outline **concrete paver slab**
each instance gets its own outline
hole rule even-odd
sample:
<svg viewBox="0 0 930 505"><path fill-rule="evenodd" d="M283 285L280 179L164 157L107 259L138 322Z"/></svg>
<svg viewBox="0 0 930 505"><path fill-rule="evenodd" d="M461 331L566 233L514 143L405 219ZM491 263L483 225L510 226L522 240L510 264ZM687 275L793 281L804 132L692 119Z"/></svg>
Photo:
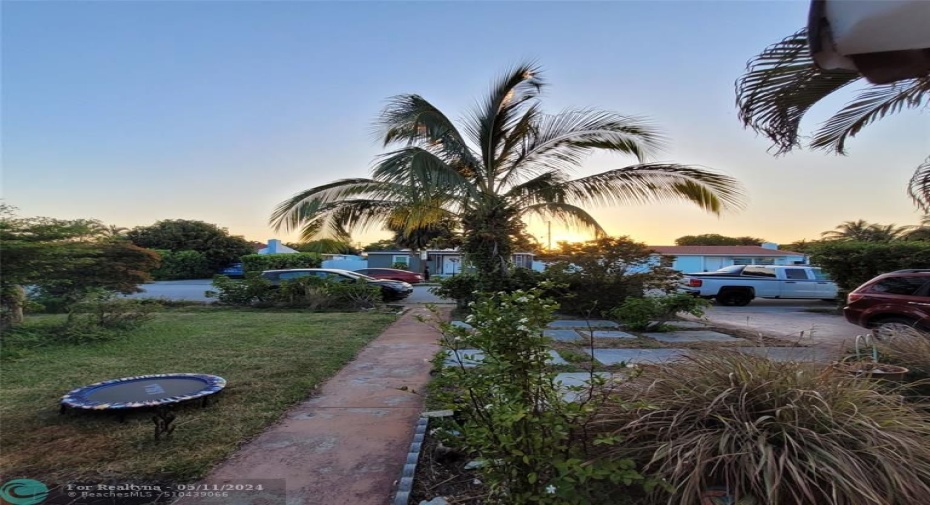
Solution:
<svg viewBox="0 0 930 505"><path fill-rule="evenodd" d="M474 327L468 323L461 321L456 320L449 323L453 326L454 326L466 329L467 330L474 330Z"/></svg>
<svg viewBox="0 0 930 505"><path fill-rule="evenodd" d="M476 349L459 349L454 351L450 350L445 351L446 355L444 366L463 366L467 368L475 367L483 361L484 357L484 352Z"/></svg>
<svg viewBox="0 0 930 505"><path fill-rule="evenodd" d="M574 330L569 329L553 330L548 329L543 331L543 335L558 341L567 342L576 342L582 340L582 338L580 334Z"/></svg>
<svg viewBox="0 0 930 505"><path fill-rule="evenodd" d="M463 366L466 368L471 368L480 365L484 358L484 352L476 349L460 349L456 351L447 350L444 366ZM558 365L569 363L554 350L548 351L550 356L547 360L548 363Z"/></svg>
<svg viewBox="0 0 930 505"><path fill-rule="evenodd" d="M629 364L648 363L657 364L670 362L682 359L686 356L688 351L683 349L593 349L593 356L596 360L606 365L613 365L623 363Z"/></svg>
<svg viewBox="0 0 930 505"><path fill-rule="evenodd" d="M585 400L589 398L587 391L575 391L574 388L584 387L588 385L591 377L589 373L585 372L571 372L569 373L561 373L556 376L556 381L559 385L565 400L571 402ZM609 380L616 375L612 373L602 372L596 372L595 375L605 380Z"/></svg>
<svg viewBox="0 0 930 505"><path fill-rule="evenodd" d="M633 339L638 338L634 335L622 331L616 330L596 330L591 333L594 338L612 339Z"/></svg>
<svg viewBox="0 0 930 505"><path fill-rule="evenodd" d="M669 343L680 342L745 342L744 339L734 337L718 332L706 330L686 330L684 331L658 332L654 333L644 333L643 335L656 340Z"/></svg>
<svg viewBox="0 0 930 505"><path fill-rule="evenodd" d="M682 329L702 329L708 327L707 323L696 321L679 321L671 321L666 323L666 325L672 327Z"/></svg>
<svg viewBox="0 0 930 505"><path fill-rule="evenodd" d="M604 320L556 320L549 323L548 328L553 329L576 328L581 328L586 329L590 327L593 328L619 328L618 324L612 321Z"/></svg>

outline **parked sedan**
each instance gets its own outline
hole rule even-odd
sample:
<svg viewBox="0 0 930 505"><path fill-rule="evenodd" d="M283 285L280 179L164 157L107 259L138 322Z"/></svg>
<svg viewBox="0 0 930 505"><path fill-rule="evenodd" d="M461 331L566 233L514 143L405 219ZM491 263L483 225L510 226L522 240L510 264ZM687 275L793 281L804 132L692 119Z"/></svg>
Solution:
<svg viewBox="0 0 930 505"><path fill-rule="evenodd" d="M313 276L336 282L355 282L362 280L372 285L376 285L381 288L384 301L392 301L401 300L409 296L413 289L409 283L396 281L377 279L348 270L307 268L303 269L269 270L262 272L261 276L266 279L274 286L280 285L282 281L294 279L302 277Z"/></svg>
<svg viewBox="0 0 930 505"><path fill-rule="evenodd" d="M925 330L930 330L930 270L911 269L892 272L880 275L859 286L848 295L847 304L843 310L845 318L851 323L868 328L875 328L888 324L903 324Z"/></svg>
<svg viewBox="0 0 930 505"><path fill-rule="evenodd" d="M416 284L423 281L423 277L419 274L405 270L386 268L367 268L363 269L355 270L356 273L362 274L377 279L392 280Z"/></svg>

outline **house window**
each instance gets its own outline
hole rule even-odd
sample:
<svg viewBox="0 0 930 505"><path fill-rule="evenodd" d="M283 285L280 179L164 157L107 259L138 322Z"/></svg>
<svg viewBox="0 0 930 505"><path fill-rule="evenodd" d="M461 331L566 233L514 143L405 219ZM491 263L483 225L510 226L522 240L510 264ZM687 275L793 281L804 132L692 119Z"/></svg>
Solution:
<svg viewBox="0 0 930 505"><path fill-rule="evenodd" d="M397 265L401 264L405 266L405 267L409 267L410 263L410 259L409 255L392 255L392 265Z"/></svg>
<svg viewBox="0 0 930 505"><path fill-rule="evenodd" d="M751 258L742 258L736 257L738 258L733 258L733 265L749 265L753 264L753 259Z"/></svg>

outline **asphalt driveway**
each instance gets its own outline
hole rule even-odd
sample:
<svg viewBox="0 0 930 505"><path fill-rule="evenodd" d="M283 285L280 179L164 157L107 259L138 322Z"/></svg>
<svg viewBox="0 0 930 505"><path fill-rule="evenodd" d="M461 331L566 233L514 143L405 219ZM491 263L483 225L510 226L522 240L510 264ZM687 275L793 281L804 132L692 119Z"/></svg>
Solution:
<svg viewBox="0 0 930 505"><path fill-rule="evenodd" d="M853 345L856 336L868 333L868 330L849 323L840 315L826 313L835 307L834 302L795 300L774 300L756 299L748 306L736 307L713 306L706 313L706 318L713 323L738 329L749 330L797 342L833 348Z"/></svg>

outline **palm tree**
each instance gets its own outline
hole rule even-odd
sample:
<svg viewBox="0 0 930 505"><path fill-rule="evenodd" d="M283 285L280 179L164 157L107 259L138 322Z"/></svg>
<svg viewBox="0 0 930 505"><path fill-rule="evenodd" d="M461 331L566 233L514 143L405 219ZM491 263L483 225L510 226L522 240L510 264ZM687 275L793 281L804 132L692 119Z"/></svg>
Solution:
<svg viewBox="0 0 930 505"><path fill-rule="evenodd" d="M380 156L370 178L344 179L303 191L278 205L270 220L276 229L307 229L325 221L330 229L355 229L379 224L409 230L453 218L463 231L463 252L484 280L507 276L513 236L521 231L523 217L536 216L604 234L602 226L580 206L680 200L692 202L713 214L742 205L741 189L733 178L696 167L645 161L663 144L660 135L644 121L610 112L587 109L567 110L553 116L542 111L538 95L545 84L537 67L524 63L509 71L491 87L490 93L459 126L423 97L411 93L391 98L377 124L385 147L397 147ZM571 171L580 166L586 155L599 150L632 156L638 164L571 180Z"/></svg>
<svg viewBox="0 0 930 505"><path fill-rule="evenodd" d="M808 48L807 30L803 29L767 48L749 62L746 73L736 82L737 102L740 119L744 125L769 138L777 154L782 154L800 146L799 128L803 117L814 105L840 89L864 79L858 72L846 70L823 70L816 66ZM853 137L869 124L888 115L910 108L920 108L930 97L930 77L921 77L884 85L869 85L813 133L810 145L816 149L824 149L845 155L847 139ZM930 209L930 157L916 171L908 186L908 193L918 207L926 210Z"/></svg>
<svg viewBox="0 0 930 505"><path fill-rule="evenodd" d="M822 238L826 240L847 241L882 242L891 242L891 241L904 238L914 227L910 226L884 225L874 223L873 224L861 219L856 221L846 221L839 225L833 230L821 233Z"/></svg>

